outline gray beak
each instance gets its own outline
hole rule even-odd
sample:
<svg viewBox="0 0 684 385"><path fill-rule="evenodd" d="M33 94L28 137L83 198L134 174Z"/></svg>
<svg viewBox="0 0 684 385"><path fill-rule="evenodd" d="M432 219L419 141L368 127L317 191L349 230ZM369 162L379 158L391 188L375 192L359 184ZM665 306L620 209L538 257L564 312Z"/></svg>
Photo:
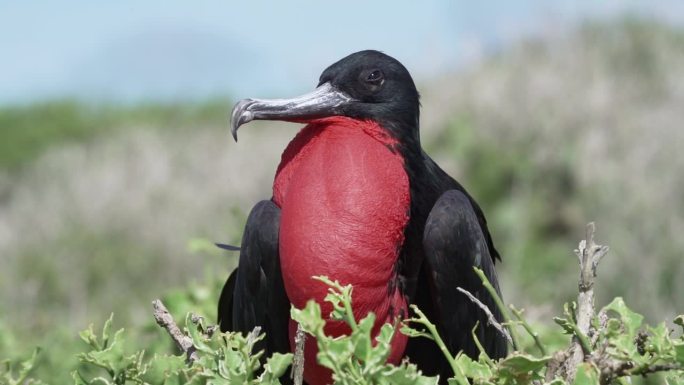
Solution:
<svg viewBox="0 0 684 385"><path fill-rule="evenodd" d="M342 107L355 100L345 93L338 90L329 83L324 83L311 92L291 99L243 99L234 106L231 116L231 134L237 142L237 132L240 126L253 120L271 120L304 121L342 114Z"/></svg>

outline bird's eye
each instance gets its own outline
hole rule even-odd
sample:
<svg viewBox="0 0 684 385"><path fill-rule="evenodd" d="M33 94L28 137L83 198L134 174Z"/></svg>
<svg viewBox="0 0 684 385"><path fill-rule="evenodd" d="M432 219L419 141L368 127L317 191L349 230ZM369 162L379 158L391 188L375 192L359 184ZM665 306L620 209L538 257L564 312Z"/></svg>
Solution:
<svg viewBox="0 0 684 385"><path fill-rule="evenodd" d="M374 85L379 86L384 82L384 75L381 70L377 69L373 70L369 73L368 74L366 78L366 82L367 82Z"/></svg>

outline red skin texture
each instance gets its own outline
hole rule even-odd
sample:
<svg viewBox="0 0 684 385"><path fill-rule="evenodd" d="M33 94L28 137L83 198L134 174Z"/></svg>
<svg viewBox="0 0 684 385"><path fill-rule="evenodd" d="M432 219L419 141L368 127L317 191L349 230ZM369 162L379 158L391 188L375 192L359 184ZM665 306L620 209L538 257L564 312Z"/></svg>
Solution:
<svg viewBox="0 0 684 385"><path fill-rule="evenodd" d="M398 315L407 314L407 304L396 285L391 292L387 285L397 277L394 269L404 237L410 206L409 180L404 168L404 160L398 153L389 149L397 143L378 123L342 117L333 117L311 121L292 141L283 154L273 185L273 201L282 209L279 239L280 262L286 291L289 299L296 308L303 308L309 299L315 299L321 306L324 317L330 314L332 306L324 300L328 286L310 277L324 275L343 284L353 284L353 313L359 320L372 310L377 317L373 332L375 337L383 323L392 322ZM311 385L332 383L330 371L316 364L317 345L312 337L306 341L304 379ZM404 352L408 337L397 332L392 341L392 352L388 361L399 364ZM327 320L325 330L328 335L338 336L351 333L349 327L342 322ZM296 324L290 320L290 342L293 350Z"/></svg>

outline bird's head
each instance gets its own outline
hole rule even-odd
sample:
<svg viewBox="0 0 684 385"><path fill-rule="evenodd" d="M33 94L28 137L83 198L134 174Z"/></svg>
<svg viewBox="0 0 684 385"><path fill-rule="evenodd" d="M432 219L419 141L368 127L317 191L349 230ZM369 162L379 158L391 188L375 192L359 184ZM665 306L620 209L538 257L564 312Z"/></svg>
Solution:
<svg viewBox="0 0 684 385"><path fill-rule="evenodd" d="M238 127L253 120L280 120L300 122L308 122L318 119L334 116L344 116L356 119L375 121L388 130L399 139L403 137L418 138L419 96L412 78L408 71L399 61L378 51L368 50L354 53L329 66L320 76L318 87L310 93L289 99L244 99L238 102L233 109L231 117L231 132L236 141Z"/></svg>

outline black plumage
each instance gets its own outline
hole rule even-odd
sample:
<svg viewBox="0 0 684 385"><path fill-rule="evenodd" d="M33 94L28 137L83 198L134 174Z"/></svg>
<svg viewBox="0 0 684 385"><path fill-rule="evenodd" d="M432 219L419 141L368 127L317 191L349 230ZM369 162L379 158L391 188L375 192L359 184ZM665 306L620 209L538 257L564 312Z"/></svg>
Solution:
<svg viewBox="0 0 684 385"><path fill-rule="evenodd" d="M397 140L398 144L389 150L401 154L410 185L410 206L409 221L404 231L405 237L395 269L397 278L387 285L399 285L408 302L419 306L435 324L452 352L462 351L472 357L477 357L478 352L470 332L478 322L477 336L491 357L498 358L506 355L506 340L492 326L488 326L485 313L456 288L461 287L469 291L491 309L497 319L501 319L500 313L473 270L474 265L482 270L498 290L498 280L493 266L499 255L493 244L482 210L462 186L439 167L421 148L419 133L419 96L411 76L401 63L377 51L363 51L348 56L326 69L321 76L318 90L326 90L325 97L315 94L320 103L301 104L298 99L292 103L249 100L239 102L233 111L234 136L239 125L254 119L304 120L335 115L374 120ZM279 209L272 201L262 201L257 204L249 215L241 246L239 266L230 276L223 290L219 304L219 319L222 330L250 331L254 326L262 326L267 335L266 344L267 353L289 351L287 323L289 315L289 303L283 286L278 254ZM450 367L433 341L422 339L410 339L405 354L427 374L440 374L443 380L452 375Z"/></svg>

